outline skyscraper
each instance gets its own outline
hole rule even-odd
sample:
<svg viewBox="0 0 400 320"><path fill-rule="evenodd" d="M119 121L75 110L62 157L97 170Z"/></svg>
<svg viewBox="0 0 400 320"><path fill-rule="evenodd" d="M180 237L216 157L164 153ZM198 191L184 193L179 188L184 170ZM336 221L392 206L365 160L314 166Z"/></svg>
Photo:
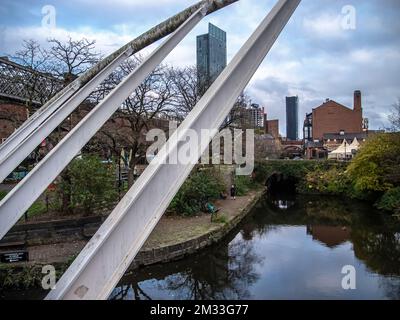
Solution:
<svg viewBox="0 0 400 320"><path fill-rule="evenodd" d="M299 101L297 96L293 96L295 97L286 97L286 123L287 139L292 140L298 140L298 109Z"/></svg>
<svg viewBox="0 0 400 320"><path fill-rule="evenodd" d="M250 123L253 128L263 128L264 126L264 117L265 111L264 113L264 108L261 108L259 104L256 104L254 102L248 110Z"/></svg>
<svg viewBox="0 0 400 320"><path fill-rule="evenodd" d="M201 35L197 37L197 67L199 91L203 94L215 80L227 65L227 55L226 32L213 25L210 22L209 26L209 30L208 34Z"/></svg>

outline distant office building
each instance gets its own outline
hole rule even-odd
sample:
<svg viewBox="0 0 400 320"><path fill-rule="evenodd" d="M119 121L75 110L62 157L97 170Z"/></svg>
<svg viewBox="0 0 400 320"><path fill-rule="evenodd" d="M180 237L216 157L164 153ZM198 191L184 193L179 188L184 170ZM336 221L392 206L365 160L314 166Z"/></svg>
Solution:
<svg viewBox="0 0 400 320"><path fill-rule="evenodd" d="M298 140L298 109L299 101L297 96L293 97L286 97L286 121L287 139L290 140Z"/></svg>
<svg viewBox="0 0 400 320"><path fill-rule="evenodd" d="M264 123L265 117L264 112L264 108L261 108L260 105L256 104L251 104L251 106L248 110L250 123L251 127L256 128L264 128Z"/></svg>
<svg viewBox="0 0 400 320"><path fill-rule="evenodd" d="M265 122L266 116L263 108L262 108L257 104L251 104L250 106L246 105L237 105L231 110L230 114L227 119L230 125L230 126L243 129L247 128L260 129L265 129Z"/></svg>
<svg viewBox="0 0 400 320"><path fill-rule="evenodd" d="M197 37L197 68L199 89L200 93L204 93L215 80L227 65L227 55L226 32L222 30L210 23L209 26L209 30L208 34L201 35Z"/></svg>

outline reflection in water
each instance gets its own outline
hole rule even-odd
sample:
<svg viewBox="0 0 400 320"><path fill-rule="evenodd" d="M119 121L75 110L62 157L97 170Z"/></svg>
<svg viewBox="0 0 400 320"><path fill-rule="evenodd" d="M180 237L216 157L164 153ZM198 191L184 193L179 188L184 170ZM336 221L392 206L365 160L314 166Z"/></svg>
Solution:
<svg viewBox="0 0 400 320"><path fill-rule="evenodd" d="M287 299L400 299L400 221L377 211L367 204L344 199L317 197L270 195L259 202L248 217L219 244L180 261L143 268L124 276L111 295L110 299ZM341 272L344 265L353 265L356 270L356 290L343 290L341 284L343 275ZM46 295L44 291L5 292L0 289L0 298L42 298ZM284 210L276 205L279 200L287 201L288 205Z"/></svg>
<svg viewBox="0 0 400 320"><path fill-rule="evenodd" d="M270 192L268 195L270 204L274 206L277 209L283 210L287 210L292 207L296 204L295 194L287 192L275 193Z"/></svg>
<svg viewBox="0 0 400 320"><path fill-rule="evenodd" d="M338 299L400 299L400 226L399 222L376 211L368 205L342 199L314 197L283 198L271 197L260 201L249 217L221 243L198 254L177 262L143 268L125 276L109 299ZM349 264L355 266L357 273L357 289L348 291L341 289L342 267Z"/></svg>
<svg viewBox="0 0 400 320"><path fill-rule="evenodd" d="M250 298L249 287L258 280L258 275L254 271L254 266L263 264L261 259L254 252L252 241L239 241L233 240L230 244L226 243L191 258L175 263L150 267L134 272L130 275L125 276L118 287L114 291L110 299L156 299L163 298L204 300L209 299L243 299Z"/></svg>
<svg viewBox="0 0 400 320"><path fill-rule="evenodd" d="M312 239L320 242L331 248L333 248L346 242L350 239L350 228L343 226L335 226L313 225L309 225L307 228L307 234L312 235Z"/></svg>
<svg viewBox="0 0 400 320"><path fill-rule="evenodd" d="M289 209L290 207L294 205L294 203L293 201L283 200L277 200L275 201L274 202L275 206L280 209L285 210Z"/></svg>

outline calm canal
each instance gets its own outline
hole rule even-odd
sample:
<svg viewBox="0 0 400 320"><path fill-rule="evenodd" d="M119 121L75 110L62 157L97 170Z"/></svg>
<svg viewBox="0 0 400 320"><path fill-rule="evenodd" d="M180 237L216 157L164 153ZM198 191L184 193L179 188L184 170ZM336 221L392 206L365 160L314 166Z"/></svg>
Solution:
<svg viewBox="0 0 400 320"><path fill-rule="evenodd" d="M400 299L400 221L373 209L370 205L346 199L302 196L281 196L275 197L264 197L240 225L218 244L180 261L142 268L124 276L111 295L109 299ZM47 293L41 290L5 291L0 290L0 299L43 299ZM346 290L342 289L342 268L347 265L354 266L356 273L356 290Z"/></svg>
<svg viewBox="0 0 400 320"><path fill-rule="evenodd" d="M125 275L109 299L400 299L400 222L375 210L367 204L345 199L302 196L280 197L262 199L242 224L221 243L198 254L177 262L147 267ZM342 289L342 268L347 265L355 266L356 274L356 290L346 290Z"/></svg>

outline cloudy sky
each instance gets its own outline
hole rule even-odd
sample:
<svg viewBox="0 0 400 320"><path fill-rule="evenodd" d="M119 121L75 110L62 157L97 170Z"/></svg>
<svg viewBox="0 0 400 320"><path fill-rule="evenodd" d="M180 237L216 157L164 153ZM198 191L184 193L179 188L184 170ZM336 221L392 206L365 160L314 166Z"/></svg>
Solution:
<svg viewBox="0 0 400 320"><path fill-rule="evenodd" d="M280 118L280 132L285 134L285 95L298 95L300 99L299 124L301 129L305 113L320 105L327 97L352 108L353 90L360 89L363 94L364 116L370 118L370 128L377 129L387 126L387 116L392 105L400 96L400 0L302 0L301 4L247 88L247 93L267 110L269 119ZM34 39L44 44L49 37L65 39L69 36L75 39L84 37L97 40L97 51L108 54L156 24L197 1L193 0L71 0L67 1L31 0L1 0L0 11L0 55L12 55L21 45L23 39ZM272 7L277 0L239 0L238 2L205 18L169 56L165 62L179 66L194 65L196 60L195 36L207 32L207 25L209 21L227 31L228 51L228 62L232 58ZM55 29L41 25L48 5L54 6L56 14ZM353 8L356 20L352 19Z"/></svg>

